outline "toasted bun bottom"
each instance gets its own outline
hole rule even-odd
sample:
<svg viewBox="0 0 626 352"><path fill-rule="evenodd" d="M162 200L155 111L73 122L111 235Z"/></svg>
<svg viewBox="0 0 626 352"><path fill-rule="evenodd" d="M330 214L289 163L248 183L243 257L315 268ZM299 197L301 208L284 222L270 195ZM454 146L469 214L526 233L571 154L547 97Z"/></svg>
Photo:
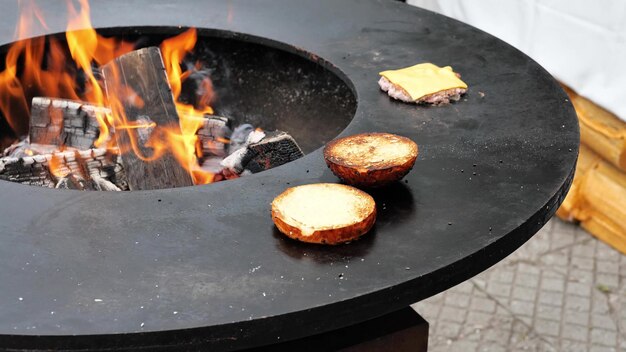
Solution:
<svg viewBox="0 0 626 352"><path fill-rule="evenodd" d="M310 235L304 235L299 228L288 224L282 220L280 216L272 209L272 218L276 226L280 232L293 239L309 243L325 244L330 245L335 245L352 241L359 239L363 235L370 231L375 223L376 217L376 212L375 210L366 218L362 222L339 228L323 230L316 230Z"/></svg>
<svg viewBox="0 0 626 352"><path fill-rule="evenodd" d="M305 242L325 244L336 244L353 241L369 231L375 223L376 215L376 207L374 199L366 193L353 187L337 184L321 183L323 184L313 184L289 188L273 200L271 208L272 219L279 230L288 237Z"/></svg>

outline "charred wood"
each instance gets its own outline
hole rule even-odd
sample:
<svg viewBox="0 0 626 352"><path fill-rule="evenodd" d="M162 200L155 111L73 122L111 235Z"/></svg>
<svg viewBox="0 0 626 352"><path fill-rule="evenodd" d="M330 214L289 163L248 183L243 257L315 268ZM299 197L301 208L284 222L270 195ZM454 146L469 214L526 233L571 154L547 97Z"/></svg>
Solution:
<svg viewBox="0 0 626 352"><path fill-rule="evenodd" d="M11 157L0 158L0 179L25 184L53 188L107 190L128 190L123 167L119 162L118 156L103 149L91 149L83 151L70 151L41 155L27 156L19 158Z"/></svg>
<svg viewBox="0 0 626 352"><path fill-rule="evenodd" d="M98 138L100 130L98 116L103 122L105 115L110 113L110 110L104 107L100 107L83 102L62 99L41 97L35 97L32 101L30 126L30 130L29 134L31 143L46 144L74 147L81 150L88 149L93 147L93 142Z"/></svg>
<svg viewBox="0 0 626 352"><path fill-rule="evenodd" d="M302 157L304 154L293 138L287 133L280 131L271 132L266 134L262 132L254 131L248 135L246 146L239 149L222 161L221 165L225 167L231 173L242 175L246 173L255 173L267 170L284 164Z"/></svg>
<svg viewBox="0 0 626 352"><path fill-rule="evenodd" d="M24 184L52 188L54 188L56 184L56 178L51 174L48 163L51 158L51 155L38 155L21 158L6 157L0 159L0 179Z"/></svg>
<svg viewBox="0 0 626 352"><path fill-rule="evenodd" d="M231 136L231 120L225 117L217 116L205 115L204 121L201 127L197 132L198 142L202 151L202 155L203 159L215 156L223 158L228 155L228 142Z"/></svg>

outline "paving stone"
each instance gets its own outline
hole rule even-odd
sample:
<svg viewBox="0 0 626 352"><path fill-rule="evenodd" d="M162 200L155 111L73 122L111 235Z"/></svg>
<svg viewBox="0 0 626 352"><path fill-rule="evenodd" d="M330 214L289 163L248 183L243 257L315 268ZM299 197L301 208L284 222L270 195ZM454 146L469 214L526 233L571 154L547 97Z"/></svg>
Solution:
<svg viewBox="0 0 626 352"><path fill-rule="evenodd" d="M574 341L566 339L562 339L561 342L561 349L562 351L573 352L588 352L589 349L586 343L582 343L578 341Z"/></svg>
<svg viewBox="0 0 626 352"><path fill-rule="evenodd" d="M592 285L594 281L594 275L593 271L585 270L571 270L569 273L568 278L570 281L574 281L582 283L588 283Z"/></svg>
<svg viewBox="0 0 626 352"><path fill-rule="evenodd" d="M476 342L470 341L460 340L450 345L450 347L447 351L454 352L472 352L477 351L478 347L478 343Z"/></svg>
<svg viewBox="0 0 626 352"><path fill-rule="evenodd" d="M529 274L540 275L538 274L542 271L535 265L531 265L527 263L520 263L516 266L518 267L518 271L521 272Z"/></svg>
<svg viewBox="0 0 626 352"><path fill-rule="evenodd" d="M584 245L577 245L572 248L572 253L573 255L578 257L578 256L582 257L593 258L595 254L594 248L592 246Z"/></svg>
<svg viewBox="0 0 626 352"><path fill-rule="evenodd" d="M437 329L437 333L444 337L451 338L457 338L459 335L461 331L462 325L458 323L452 322L447 322L444 324L440 324Z"/></svg>
<svg viewBox="0 0 626 352"><path fill-rule="evenodd" d="M566 284L566 293L569 295L573 295L586 297L590 297L591 295L592 287L594 287L590 284L577 282L568 281Z"/></svg>
<svg viewBox="0 0 626 352"><path fill-rule="evenodd" d="M511 291L511 286L507 284L504 284L496 282L489 282L486 289L487 293L498 297L502 297L506 298L510 295Z"/></svg>
<svg viewBox="0 0 626 352"><path fill-rule="evenodd" d="M562 308L543 304L539 304L537 308L536 316L539 318L560 322L562 319Z"/></svg>
<svg viewBox="0 0 626 352"><path fill-rule="evenodd" d="M612 289L617 289L619 285L619 276L617 275L606 274L602 273L598 273L596 276L596 285L601 285L606 286Z"/></svg>
<svg viewBox="0 0 626 352"><path fill-rule="evenodd" d="M543 290L557 292L563 292L564 288L564 280L561 278L551 278L543 276L541 283L541 289Z"/></svg>
<svg viewBox="0 0 626 352"><path fill-rule="evenodd" d="M542 278L550 278L562 280L564 281L567 276L567 274L560 271L555 270L554 271L555 267L550 265L545 267L542 272Z"/></svg>
<svg viewBox="0 0 626 352"><path fill-rule="evenodd" d="M559 292L558 292L539 291L539 302L548 305L554 306L561 307L563 303L563 294Z"/></svg>
<svg viewBox="0 0 626 352"><path fill-rule="evenodd" d="M568 257L566 253L560 252L556 252L558 253L553 253L545 255L541 257L542 262L547 265L554 265L567 266L568 264Z"/></svg>
<svg viewBox="0 0 626 352"><path fill-rule="evenodd" d="M430 335L430 351L572 351L626 351L626 257L592 237L579 227L552 219L542 230L516 252L501 262L477 276L445 292L413 305L431 324Z"/></svg>
<svg viewBox="0 0 626 352"><path fill-rule="evenodd" d="M427 302L425 302L418 305L414 305L417 307L414 307L423 317L431 319L435 318L436 319L438 317L441 310L442 306L441 304L434 304Z"/></svg>
<svg viewBox="0 0 626 352"><path fill-rule="evenodd" d="M461 323L465 322L465 317L467 313L465 310L450 306L443 306L439 316L440 319L445 321Z"/></svg>
<svg viewBox="0 0 626 352"><path fill-rule="evenodd" d="M518 286L522 286L531 288L536 289L539 283L539 276L540 275L523 272L518 271L517 276L516 274L515 284Z"/></svg>
<svg viewBox="0 0 626 352"><path fill-rule="evenodd" d="M477 325L471 326L467 326L471 323L468 323L462 330L459 339L471 341L481 341L481 334L485 326L482 326L478 327ZM477 312L470 312L470 314L475 313Z"/></svg>
<svg viewBox="0 0 626 352"><path fill-rule="evenodd" d="M530 330L526 324L516 320L513 324L513 328L509 342L509 344L514 346L519 344L524 341L526 341L533 338L533 336L530 336Z"/></svg>
<svg viewBox="0 0 626 352"><path fill-rule="evenodd" d="M587 327L589 322L589 314L586 312L580 312L571 310L567 310L563 313L562 320L563 322L578 325Z"/></svg>
<svg viewBox="0 0 626 352"><path fill-rule="evenodd" d="M488 313L492 313L495 312L496 308L496 302L493 300L489 298L483 297L471 297L470 309L474 310Z"/></svg>
<svg viewBox="0 0 626 352"><path fill-rule="evenodd" d="M466 281L458 285L453 288L454 291L460 293L472 293L473 291L473 286L471 282L472 281Z"/></svg>
<svg viewBox="0 0 626 352"><path fill-rule="evenodd" d="M590 352L616 352L616 349L612 347L603 346L599 345L592 345L589 351Z"/></svg>
<svg viewBox="0 0 626 352"><path fill-rule="evenodd" d="M490 314L478 311L470 311L468 314L466 322L468 324L473 324L474 326L478 325L484 327L488 326L491 320L491 316Z"/></svg>
<svg viewBox="0 0 626 352"><path fill-rule="evenodd" d="M590 309L590 299L587 297L572 296L568 296L566 300L565 301L565 309L580 312L588 312Z"/></svg>
<svg viewBox="0 0 626 352"><path fill-rule="evenodd" d="M576 341L587 342L588 338L587 336L589 328L585 326L575 325L566 323L562 325L561 334L562 337Z"/></svg>
<svg viewBox="0 0 626 352"><path fill-rule="evenodd" d="M580 257L576 256L572 258L572 266L575 268L587 270L592 271L594 268L594 262L593 258Z"/></svg>
<svg viewBox="0 0 626 352"><path fill-rule="evenodd" d="M608 261L615 262L619 261L620 253L615 250L608 245L602 242L598 241L597 243L596 241L596 256L594 257L604 260Z"/></svg>
<svg viewBox="0 0 626 352"><path fill-rule="evenodd" d="M509 284L513 282L513 279L514 275L513 271L505 270L501 270L499 271L495 271L491 273L491 280L494 280L500 283Z"/></svg>
<svg viewBox="0 0 626 352"><path fill-rule="evenodd" d="M534 302L530 302L517 300L513 300L510 305L510 308L514 315L528 316L532 316L534 313Z"/></svg>
<svg viewBox="0 0 626 352"><path fill-rule="evenodd" d="M536 299L536 293L537 293L536 289L520 286L514 286L512 290L512 298L519 300L526 301L534 302Z"/></svg>
<svg viewBox="0 0 626 352"><path fill-rule="evenodd" d="M615 331L604 330L604 329L593 328L591 331L591 340L592 344L599 345L610 346L615 347L617 343L617 335Z"/></svg>
<svg viewBox="0 0 626 352"><path fill-rule="evenodd" d="M479 351L482 352L506 352L510 351L506 348L502 346L494 344L490 344L490 345L483 346L479 348Z"/></svg>
<svg viewBox="0 0 626 352"><path fill-rule="evenodd" d="M619 273L619 263L615 261L610 261L598 260L596 266L596 268L597 272L602 273L616 275Z"/></svg>
<svg viewBox="0 0 626 352"><path fill-rule="evenodd" d="M610 310L606 296L595 291L592 295L592 310L591 308L592 313L605 314L609 314Z"/></svg>
<svg viewBox="0 0 626 352"><path fill-rule="evenodd" d="M485 330L483 336L484 341L495 343L505 346L507 346L509 342L509 339L510 331L506 331L494 328L494 329Z"/></svg>
<svg viewBox="0 0 626 352"><path fill-rule="evenodd" d="M611 331L616 331L617 327L614 320L609 316L607 315L593 314L591 317L591 325L592 327L605 329Z"/></svg>
<svg viewBox="0 0 626 352"><path fill-rule="evenodd" d="M471 297L471 296L465 293L460 293L453 291L449 291L445 298L445 304L456 307L462 308L466 308L469 304Z"/></svg>
<svg viewBox="0 0 626 352"><path fill-rule="evenodd" d="M535 331L540 335L545 335L557 337L559 336L560 324L559 322L542 319L537 319L534 323L533 327Z"/></svg>

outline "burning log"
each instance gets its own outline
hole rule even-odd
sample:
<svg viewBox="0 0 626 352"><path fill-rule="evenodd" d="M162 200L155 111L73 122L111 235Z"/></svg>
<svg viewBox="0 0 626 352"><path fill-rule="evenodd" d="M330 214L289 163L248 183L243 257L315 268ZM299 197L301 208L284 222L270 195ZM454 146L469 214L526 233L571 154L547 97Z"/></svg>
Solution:
<svg viewBox="0 0 626 352"><path fill-rule="evenodd" d="M102 71L109 100L114 97L120 100L122 111L114 111L114 113L123 113L127 122L131 124L150 124L155 123L157 128L167 128L180 132L177 112L169 83L166 74L160 51L157 47L148 47L128 53L117 58L102 67ZM131 190L144 190L188 186L192 186L193 182L190 175L177 161L171 151L165 151L160 158L147 162L135 153L126 153L122 161L127 174L128 185ZM153 155L154 149L145 144L152 138L152 128L139 128L121 129L117 128L115 136L120 147L131 145L131 138L141 154L148 157ZM136 99L129 95L129 90L141 98L141 103L137 103Z"/></svg>
<svg viewBox="0 0 626 352"><path fill-rule="evenodd" d="M10 157L0 158L0 179L29 185L33 185L51 188L104 190L128 190L123 167L119 162L119 158L116 154L110 153L103 149L90 149L82 151L69 151L51 154L28 156L20 158Z"/></svg>
<svg viewBox="0 0 626 352"><path fill-rule="evenodd" d="M255 173L267 170L297 159L303 156L304 154L293 138L285 132L277 131L266 133L258 131L252 131L247 138L247 145L237 150L222 161L221 165L226 168L228 172L240 175L247 173Z"/></svg>
<svg viewBox="0 0 626 352"><path fill-rule="evenodd" d="M202 127L196 132L202 151L203 157L209 157L214 156L224 158L227 154L227 143L231 136L231 120L225 117L206 115Z"/></svg>
<svg viewBox="0 0 626 352"><path fill-rule="evenodd" d="M88 190L97 190L97 189L94 183L88 180L83 179L83 178L72 173L71 173L64 177L63 177L56 183L55 188L60 189Z"/></svg>
<svg viewBox="0 0 626 352"><path fill-rule="evenodd" d="M279 131L275 131L267 134L260 142L249 145L244 159L249 161L245 165L245 169L255 173L267 170L287 163L302 157L304 154L294 139L290 135L285 132Z"/></svg>
<svg viewBox="0 0 626 352"><path fill-rule="evenodd" d="M0 179L24 184L40 186L43 187L54 188L56 184L56 180L49 170L48 163L51 158L51 155L36 155L36 156L20 158L6 157L0 159Z"/></svg>
<svg viewBox="0 0 626 352"><path fill-rule="evenodd" d="M100 148L77 152L83 162L83 168L86 177L94 181L97 186L104 190L129 190L129 186L127 180L127 176L123 164L121 156L115 153L111 153L105 149ZM110 182L110 184L105 182L104 181Z"/></svg>
<svg viewBox="0 0 626 352"><path fill-rule="evenodd" d="M103 121L105 114L110 114L110 110L106 108L93 105L83 102L63 99L40 97L35 97L32 101L29 136L31 143L46 144L51 144L61 146L74 147L81 150L88 149L93 147L93 142L99 137L99 127L98 116Z"/></svg>

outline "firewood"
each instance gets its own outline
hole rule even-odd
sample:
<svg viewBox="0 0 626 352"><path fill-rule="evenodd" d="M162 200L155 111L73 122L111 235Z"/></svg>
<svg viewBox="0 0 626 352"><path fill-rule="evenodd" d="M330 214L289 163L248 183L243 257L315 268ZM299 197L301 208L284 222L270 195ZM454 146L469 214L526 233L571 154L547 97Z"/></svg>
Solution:
<svg viewBox="0 0 626 352"><path fill-rule="evenodd" d="M22 158L6 157L0 159L0 179L24 184L52 188L54 188L56 184L56 180L49 170L48 163L51 158L51 155L36 155Z"/></svg>
<svg viewBox="0 0 626 352"><path fill-rule="evenodd" d="M221 157L224 158L227 154L228 145L225 143L230 139L231 133L231 120L225 117L208 115L205 115L204 121L202 127L197 132L198 141L200 144L203 155L205 158L213 156Z"/></svg>
<svg viewBox="0 0 626 352"><path fill-rule="evenodd" d="M98 138L100 130L98 116L103 120L105 115L110 113L109 109L97 106L84 102L56 98L36 97L32 99L30 126L30 143L51 144L59 146L65 146L74 147L78 149L88 149L93 147L94 141Z"/></svg>
<svg viewBox="0 0 626 352"><path fill-rule="evenodd" d="M303 156L304 154L293 138L285 132L277 131L267 133L258 131L254 131L248 135L245 146L237 150L222 161L221 165L234 174L241 175L245 172L251 173L255 173L267 170L297 159Z"/></svg>
<svg viewBox="0 0 626 352"><path fill-rule="evenodd" d="M253 173L264 171L284 164L295 160L305 155L304 154L294 139L287 133L280 131L266 133L266 136L260 142L251 144L247 148L248 152L246 158L250 159L246 164L245 169Z"/></svg>
<svg viewBox="0 0 626 352"><path fill-rule="evenodd" d="M148 47L128 53L117 58L102 67L102 71L109 101L115 96L120 102L127 123L146 122L155 122L157 127L166 127L172 129L180 129L174 99L166 74L160 51L157 47ZM188 172L180 165L170 151L166 151L161 157L156 160L146 162L133 152L124 153L122 160L130 189L135 190L145 190L189 186L193 185L192 179ZM115 134L118 146L131 146L131 137L136 142L140 153L145 156L151 156L155 151L144 143L152 136L150 129L117 129ZM136 100L128 96L129 89L141 99L141 104L137 104ZM118 116L122 111L113 111ZM144 135L139 138L140 133Z"/></svg>
<svg viewBox="0 0 626 352"><path fill-rule="evenodd" d="M94 183L89 180L86 180L79 176L73 173L71 173L59 179L54 188L61 189L88 190L96 190Z"/></svg>
<svg viewBox="0 0 626 352"><path fill-rule="evenodd" d="M49 154L29 156L19 158L11 157L0 158L0 179L25 184L53 188L81 189L68 184L80 179L87 186L82 189L108 190L128 190L123 167L119 162L119 157L114 153L109 152L105 149L92 149L81 151L71 151ZM51 164L55 165L51 171ZM73 180L63 180L69 178Z"/></svg>

